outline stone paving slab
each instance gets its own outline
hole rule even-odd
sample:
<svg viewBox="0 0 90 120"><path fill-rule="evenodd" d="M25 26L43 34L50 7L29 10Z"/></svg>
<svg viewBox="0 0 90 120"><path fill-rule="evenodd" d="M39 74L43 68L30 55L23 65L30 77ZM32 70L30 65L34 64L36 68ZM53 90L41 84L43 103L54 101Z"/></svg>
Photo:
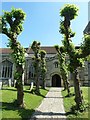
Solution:
<svg viewBox="0 0 90 120"><path fill-rule="evenodd" d="M35 119L36 117L37 120L40 119L44 119L42 120L46 119L44 120L50 119L55 120L53 119L57 120L55 119L60 120L65 120L66 119L65 112L63 104L63 98L61 94L61 92L62 88L58 88L54 87L52 88L50 88L50 89L46 96L40 105L35 111L31 118L31 119Z"/></svg>

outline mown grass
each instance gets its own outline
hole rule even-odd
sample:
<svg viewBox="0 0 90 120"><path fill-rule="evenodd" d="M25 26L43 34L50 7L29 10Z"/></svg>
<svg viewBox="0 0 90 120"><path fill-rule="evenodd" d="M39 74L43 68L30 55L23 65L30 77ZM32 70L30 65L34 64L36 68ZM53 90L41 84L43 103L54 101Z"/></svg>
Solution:
<svg viewBox="0 0 90 120"><path fill-rule="evenodd" d="M71 96L69 97L67 97L67 92L66 91L62 91L62 94L64 98L64 105L66 113L68 120L70 120L74 118L77 118L74 120L78 120L83 119L85 120L89 118L90 116L89 116L90 107L89 104L90 106L89 95L90 87L81 87L82 93L83 93L84 101L84 107L85 105L89 107L89 108L86 108L86 110L82 112L77 111L75 112L70 109L76 105L74 99L75 97L74 92L74 88L72 87L70 88L71 94Z"/></svg>
<svg viewBox="0 0 90 120"><path fill-rule="evenodd" d="M0 91L2 94L2 100L0 102L2 102L2 116L3 120L5 118L10 118L8 119L12 118L10 119L14 118L18 119L19 117L19 120L22 119L26 119L30 118L36 107L38 107L45 96L47 94L48 90L40 89L40 95L32 94L30 93L29 86L25 86L24 89L24 94L25 108L18 108L16 101L17 96L17 92L15 88L11 87L7 87L2 89L4 90L0 90Z"/></svg>

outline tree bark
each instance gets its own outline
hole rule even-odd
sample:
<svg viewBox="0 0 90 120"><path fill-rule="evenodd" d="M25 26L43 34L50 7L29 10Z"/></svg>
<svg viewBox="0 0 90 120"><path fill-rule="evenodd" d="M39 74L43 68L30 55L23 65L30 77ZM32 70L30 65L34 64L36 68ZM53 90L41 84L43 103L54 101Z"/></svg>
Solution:
<svg viewBox="0 0 90 120"><path fill-rule="evenodd" d="M70 95L70 88L68 79L66 79L66 87L68 95L69 97Z"/></svg>
<svg viewBox="0 0 90 120"><path fill-rule="evenodd" d="M67 79L66 75L64 75L65 82L65 86L69 97L70 94L70 91L68 78Z"/></svg>
<svg viewBox="0 0 90 120"><path fill-rule="evenodd" d="M24 107L24 103L23 98L24 98L23 85L22 77L23 73L23 66L18 66L20 65L16 66L17 73L18 71L20 75L20 76L17 81L17 100L18 104L20 107Z"/></svg>
<svg viewBox="0 0 90 120"><path fill-rule="evenodd" d="M36 71L36 80L35 78L36 82L36 94L39 94L40 93L39 88L39 74L38 69L39 69L37 64ZM39 64L39 63L38 62L38 64Z"/></svg>
<svg viewBox="0 0 90 120"><path fill-rule="evenodd" d="M40 93L39 88L39 80L37 76L36 83L36 93L39 94Z"/></svg>
<svg viewBox="0 0 90 120"><path fill-rule="evenodd" d="M64 79L63 80L64 90L66 90L67 86L66 88L66 83Z"/></svg>
<svg viewBox="0 0 90 120"><path fill-rule="evenodd" d="M23 85L22 84L18 84L17 87L17 100L18 104L20 107L24 107L24 101L23 100L24 96L23 89Z"/></svg>
<svg viewBox="0 0 90 120"><path fill-rule="evenodd" d="M82 93L80 89L80 84L78 76L78 73L77 68L74 72L74 86L75 96L75 100L77 108L78 109L80 109L80 107L83 103L83 98Z"/></svg>
<svg viewBox="0 0 90 120"><path fill-rule="evenodd" d="M42 88L45 89L45 76L42 81Z"/></svg>

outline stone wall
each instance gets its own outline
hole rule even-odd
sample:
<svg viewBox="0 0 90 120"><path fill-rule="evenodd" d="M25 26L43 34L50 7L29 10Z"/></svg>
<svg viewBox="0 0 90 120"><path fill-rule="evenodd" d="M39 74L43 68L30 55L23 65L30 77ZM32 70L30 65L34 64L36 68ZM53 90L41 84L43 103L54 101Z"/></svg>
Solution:
<svg viewBox="0 0 90 120"><path fill-rule="evenodd" d="M52 77L56 74L60 76L60 68L59 63L57 66L58 60L57 55L55 54L50 54L49 56L49 53L46 57L46 61L47 71L45 80L46 82L45 81L46 86L52 86ZM30 78L30 74L29 76L31 70L30 69L32 68L29 68L33 65L32 61L32 57L33 55L34 54L30 55L31 54L27 55L26 60L25 67L24 65L25 69L23 76L24 81L26 84L30 84L33 80L34 82L34 78L33 74ZM81 82L81 85L87 85L89 84L90 86L90 62L86 61L85 64L85 68L80 68L79 70L79 74ZM11 55L7 54L3 54L5 55L2 55L2 61L6 60L6 59L10 61L11 62L13 62L11 58ZM68 78L70 81L71 85L73 85L73 81L72 78L73 80L73 75L71 74L69 74L69 78ZM15 69L15 65L13 63L12 76L12 81L14 81L14 79L13 74ZM61 86L63 86L63 82L61 79Z"/></svg>

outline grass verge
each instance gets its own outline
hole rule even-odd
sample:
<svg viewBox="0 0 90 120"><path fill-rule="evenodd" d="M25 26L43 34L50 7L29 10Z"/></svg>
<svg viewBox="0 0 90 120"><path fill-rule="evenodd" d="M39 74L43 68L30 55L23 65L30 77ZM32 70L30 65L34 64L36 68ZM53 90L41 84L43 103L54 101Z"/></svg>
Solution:
<svg viewBox="0 0 90 120"><path fill-rule="evenodd" d="M90 90L90 87L81 87L82 93L83 93L84 101L84 105L88 106L88 107L85 111L81 112L77 111L75 112L71 111L71 107L74 107L75 105L74 97L75 99L74 92L74 88L72 87L70 88L71 94L71 96L69 97L67 97L67 92L66 91L62 91L62 94L64 98L64 105L66 113L68 120L73 120L71 119L77 118L74 120L81 120L79 119L83 120L81 119L87 120L89 118L90 104L89 98L89 94L88 94Z"/></svg>
<svg viewBox="0 0 90 120"><path fill-rule="evenodd" d="M23 108L18 108L16 102L17 94L17 90L15 88L11 87L6 87L2 89L4 90L0 90L0 93L2 93L2 101L0 101L2 104L2 118L5 119L3 118L7 118L11 119L14 118L18 119L19 117L19 120L21 119L25 119L26 117L26 119L30 118L36 107L38 107L45 96L47 94L48 90L40 89L40 95L32 94L30 93L29 86L25 86L24 89L24 96L25 106L27 107Z"/></svg>

